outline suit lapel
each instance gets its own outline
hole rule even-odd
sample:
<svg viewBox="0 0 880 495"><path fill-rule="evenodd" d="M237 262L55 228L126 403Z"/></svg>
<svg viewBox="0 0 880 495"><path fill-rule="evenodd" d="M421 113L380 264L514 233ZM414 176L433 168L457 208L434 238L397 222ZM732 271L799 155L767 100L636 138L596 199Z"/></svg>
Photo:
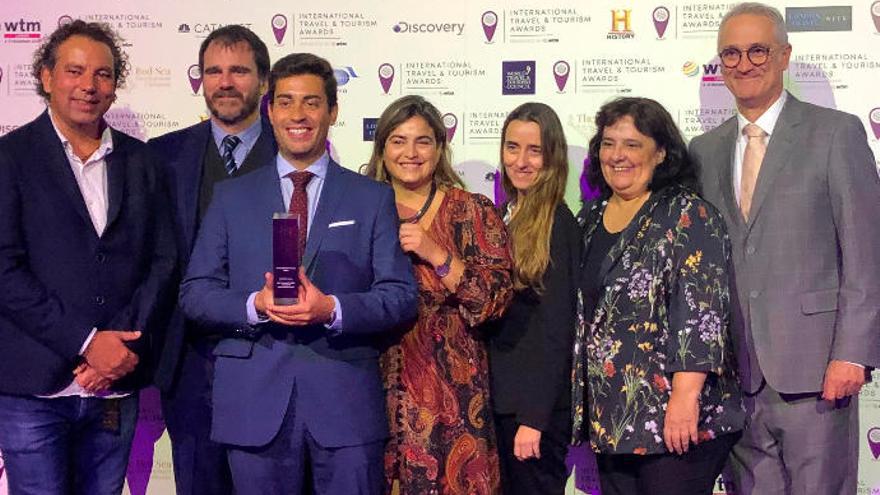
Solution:
<svg viewBox="0 0 880 495"><path fill-rule="evenodd" d="M108 210L105 231L110 227L119 214L123 200L125 183L127 156L127 149L123 144L116 131L111 129L113 144L113 150L110 154L106 156L106 168L108 183Z"/></svg>
<svg viewBox="0 0 880 495"><path fill-rule="evenodd" d="M720 144L715 149L722 150L720 158L722 165L718 171L719 187L722 194L723 206L729 213L728 217L734 221L731 227L741 230L745 228L745 222L736 199L736 189L740 186L734 183L735 154L738 126L736 116L723 125L727 126L721 129Z"/></svg>
<svg viewBox="0 0 880 495"><path fill-rule="evenodd" d="M344 194L344 187L341 166L330 160L324 182L312 222L309 226L309 232L302 264L310 277L314 270L314 261L330 222Z"/></svg>
<svg viewBox="0 0 880 495"><path fill-rule="evenodd" d="M797 141L795 137L801 118L801 110L800 103L793 96L789 95L773 131L766 153L762 162L753 196L748 230L753 226L772 187L773 182L780 172L790 161Z"/></svg>
<svg viewBox="0 0 880 495"><path fill-rule="evenodd" d="M91 218L86 207L84 199L78 186L69 161L50 119L48 112L44 112L36 127L37 138L33 149L37 155L37 163L45 163L48 169L48 174L77 212L96 235Z"/></svg>
<svg viewBox="0 0 880 495"><path fill-rule="evenodd" d="M271 125L267 119L261 120L261 132L257 140L245 158L240 168L244 172L252 171L268 163L275 163L274 159L277 152L277 148L275 142Z"/></svg>
<svg viewBox="0 0 880 495"><path fill-rule="evenodd" d="M210 129L210 121L206 121L197 126L182 142L179 150L171 151L178 153L178 157L175 161L180 165L170 167L175 173L179 174L179 178L176 182L177 191L176 192L182 212L186 217L182 218L187 248L191 250L194 240L198 214L199 193L205 158L205 154L211 134Z"/></svg>

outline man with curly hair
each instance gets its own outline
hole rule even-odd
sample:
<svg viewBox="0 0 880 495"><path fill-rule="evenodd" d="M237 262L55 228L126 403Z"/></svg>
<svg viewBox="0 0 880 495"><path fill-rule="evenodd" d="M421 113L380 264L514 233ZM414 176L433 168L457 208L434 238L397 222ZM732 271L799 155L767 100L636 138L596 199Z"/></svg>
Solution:
<svg viewBox="0 0 880 495"><path fill-rule="evenodd" d="M38 90L49 108L35 120L0 138L0 317L0 441L11 494L117 494L121 493L138 412L138 389L149 383L149 350L154 331L165 326L169 290L177 261L170 210L153 160L144 144L109 127L104 117L125 77L125 59L117 35L103 24L75 21L58 28L36 53L33 68Z"/></svg>

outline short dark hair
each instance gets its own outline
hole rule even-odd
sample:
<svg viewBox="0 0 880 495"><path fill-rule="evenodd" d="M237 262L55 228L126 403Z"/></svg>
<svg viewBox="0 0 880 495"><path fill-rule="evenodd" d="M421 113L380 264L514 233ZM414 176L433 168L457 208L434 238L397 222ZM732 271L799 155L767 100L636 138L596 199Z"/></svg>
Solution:
<svg viewBox="0 0 880 495"><path fill-rule="evenodd" d="M87 22L78 19L69 23L59 26L40 47L35 53L32 66L32 74L36 81L36 90L39 95L48 101L49 96L42 84L42 69L53 70L57 61L57 52L60 45L73 36L84 36L94 41L108 46L113 57L114 84L117 88L123 87L128 71L128 57L121 47L123 39L105 23Z"/></svg>
<svg viewBox="0 0 880 495"><path fill-rule="evenodd" d="M590 141L588 150L589 166L587 173L587 182L594 188L598 188L602 198L609 198L612 192L602 173L599 152L605 128L616 123L625 116L631 117L636 128L640 133L654 140L658 149L665 149L665 158L655 169L648 190L658 191L669 185L678 184L699 194L698 171L696 162L690 158L686 145L678 128L668 111L658 102L649 98L623 97L612 100L601 107L595 117L596 133Z"/></svg>
<svg viewBox="0 0 880 495"><path fill-rule="evenodd" d="M273 65L269 75L268 96L270 102L274 101L275 90L278 80L297 75L311 74L320 77L323 82L325 94L329 108L334 108L337 104L337 83L332 66L327 60L311 53L293 53L280 59Z"/></svg>
<svg viewBox="0 0 880 495"><path fill-rule="evenodd" d="M268 76L270 68L270 58L267 47L263 41L253 32L245 26L234 24L224 26L213 31L203 41L200 47L198 60L200 71L204 71L204 54L211 43L215 41L223 47L230 47L240 42L244 42L249 45L253 53L255 64L257 68L258 76L260 80L265 80Z"/></svg>

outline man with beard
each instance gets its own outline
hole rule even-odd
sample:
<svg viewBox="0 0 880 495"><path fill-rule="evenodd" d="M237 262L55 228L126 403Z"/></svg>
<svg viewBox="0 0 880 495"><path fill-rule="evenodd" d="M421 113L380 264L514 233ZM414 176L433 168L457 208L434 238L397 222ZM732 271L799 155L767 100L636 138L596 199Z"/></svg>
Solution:
<svg viewBox="0 0 880 495"><path fill-rule="evenodd" d="M276 147L271 125L260 117L259 103L266 90L270 65L267 47L251 30L239 25L229 25L213 31L201 44L199 58L205 102L212 115L209 120L152 140L150 144L164 167L176 211L177 240L182 265L181 272L185 271L198 228L210 202L215 184L228 178L240 176L274 161ZM183 495L232 493L231 479L224 448L210 439L211 396L214 363L213 350L219 336L188 321L178 312L168 329L156 374L156 383L162 392L163 412L171 440L177 493Z"/></svg>

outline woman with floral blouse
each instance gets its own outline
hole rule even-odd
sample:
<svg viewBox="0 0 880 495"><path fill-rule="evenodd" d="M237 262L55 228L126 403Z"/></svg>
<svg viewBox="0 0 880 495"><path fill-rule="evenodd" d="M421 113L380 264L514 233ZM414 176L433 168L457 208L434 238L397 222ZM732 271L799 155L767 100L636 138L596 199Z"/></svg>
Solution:
<svg viewBox="0 0 880 495"><path fill-rule="evenodd" d="M709 494L743 426L744 417L730 340L728 270L730 246L721 215L697 194L697 172L673 119L659 103L645 98L619 98L603 106L596 115L597 134L590 140L588 182L602 193L599 198L586 204L577 218L584 231L579 304L579 323L575 342L573 403L575 442L587 438L597 454L602 495L627 494Z"/></svg>

